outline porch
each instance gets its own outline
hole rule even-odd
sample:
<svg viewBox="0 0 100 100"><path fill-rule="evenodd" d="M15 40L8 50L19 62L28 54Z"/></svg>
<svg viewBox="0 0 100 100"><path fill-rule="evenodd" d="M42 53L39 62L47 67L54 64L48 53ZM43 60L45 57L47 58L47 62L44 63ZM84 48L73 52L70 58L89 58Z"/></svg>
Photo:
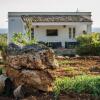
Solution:
<svg viewBox="0 0 100 100"><path fill-rule="evenodd" d="M87 30L87 24L88 23L83 21L87 20L86 19L80 16L63 16L65 15L57 16L51 15L45 16L47 15L43 16L45 15L42 16L38 15L29 16L27 15L23 16L23 14L21 17L22 19L26 30L29 30L31 32L31 36L29 37L33 38L34 37L38 42L42 42L46 44L48 46L54 48L72 48L76 46L77 44L75 37L80 34L85 30ZM85 23L81 23L82 21Z"/></svg>
<svg viewBox="0 0 100 100"><path fill-rule="evenodd" d="M42 25L36 26L34 25L33 27L32 25L31 38L34 37L38 42L42 42L48 46L54 48L59 48L61 47L66 48L64 47L69 48L72 46L76 45L76 40L75 38L77 34L76 35L77 31L76 33L77 29L76 31L76 26L71 25L67 26L63 25L49 25L45 26L47 25L41 26Z"/></svg>

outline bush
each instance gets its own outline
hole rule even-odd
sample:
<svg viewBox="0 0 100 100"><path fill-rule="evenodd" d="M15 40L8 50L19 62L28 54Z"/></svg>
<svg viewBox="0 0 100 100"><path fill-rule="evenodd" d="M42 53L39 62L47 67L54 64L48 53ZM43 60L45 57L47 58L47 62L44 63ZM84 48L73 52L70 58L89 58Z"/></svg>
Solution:
<svg viewBox="0 0 100 100"><path fill-rule="evenodd" d="M2 48L3 47L7 46L7 35L5 34L0 34L0 51Z"/></svg>
<svg viewBox="0 0 100 100"><path fill-rule="evenodd" d="M2 73L2 68L0 68L0 76Z"/></svg>
<svg viewBox="0 0 100 100"><path fill-rule="evenodd" d="M31 33L27 32L24 34L20 32L18 33L13 33L13 35L12 42L18 45L22 46L34 44L38 44L37 43L36 39L32 38L30 38L30 34Z"/></svg>
<svg viewBox="0 0 100 100"><path fill-rule="evenodd" d="M77 37L77 42L79 42L79 46L78 44L76 51L77 51L77 54L82 55L88 55L99 56L100 54L100 33L92 33L90 34L84 34Z"/></svg>
<svg viewBox="0 0 100 100"><path fill-rule="evenodd" d="M67 92L65 93L69 92L73 92L81 94L82 93L86 93L90 94L94 96L100 96L100 76L95 76L81 75L83 76L78 76L71 78L67 77L61 78L57 78L55 82L54 92L56 97L62 92Z"/></svg>

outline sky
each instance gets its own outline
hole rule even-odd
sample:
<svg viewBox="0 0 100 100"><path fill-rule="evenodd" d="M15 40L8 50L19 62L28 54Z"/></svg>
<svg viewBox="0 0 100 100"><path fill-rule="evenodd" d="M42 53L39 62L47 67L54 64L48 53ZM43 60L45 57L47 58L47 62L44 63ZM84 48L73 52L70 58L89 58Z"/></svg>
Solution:
<svg viewBox="0 0 100 100"><path fill-rule="evenodd" d="M0 28L8 28L8 12L75 12L77 9L77 7L79 11L82 12L92 12L93 27L100 27L100 0L0 0Z"/></svg>

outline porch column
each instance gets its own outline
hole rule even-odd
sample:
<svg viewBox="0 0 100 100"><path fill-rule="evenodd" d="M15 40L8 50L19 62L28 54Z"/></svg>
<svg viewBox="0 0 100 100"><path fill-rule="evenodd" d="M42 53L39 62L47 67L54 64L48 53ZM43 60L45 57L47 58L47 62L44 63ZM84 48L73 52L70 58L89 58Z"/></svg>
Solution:
<svg viewBox="0 0 100 100"><path fill-rule="evenodd" d="M36 26L35 25L33 26L34 30L34 38L38 41L37 37Z"/></svg>
<svg viewBox="0 0 100 100"><path fill-rule="evenodd" d="M63 41L62 43L62 47L66 48L65 47L65 42Z"/></svg>

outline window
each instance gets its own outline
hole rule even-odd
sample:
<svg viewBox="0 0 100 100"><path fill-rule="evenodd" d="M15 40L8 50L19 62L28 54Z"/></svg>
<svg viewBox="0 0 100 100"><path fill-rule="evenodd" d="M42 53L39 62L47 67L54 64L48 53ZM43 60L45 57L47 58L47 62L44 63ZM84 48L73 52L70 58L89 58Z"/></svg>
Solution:
<svg viewBox="0 0 100 100"><path fill-rule="evenodd" d="M31 28L31 38L34 38L34 28Z"/></svg>
<svg viewBox="0 0 100 100"><path fill-rule="evenodd" d="M69 38L71 38L71 32L72 34L71 29L71 28L69 28Z"/></svg>
<svg viewBox="0 0 100 100"><path fill-rule="evenodd" d="M52 47L54 49L61 48L62 46L61 42L48 42L46 44L48 47Z"/></svg>
<svg viewBox="0 0 100 100"><path fill-rule="evenodd" d="M50 36L58 36L58 30L56 29L47 29L47 33L46 31L47 34L45 35Z"/></svg>
<svg viewBox="0 0 100 100"><path fill-rule="evenodd" d="M77 42L65 42L65 48L72 49L70 48L74 48L80 44Z"/></svg>
<svg viewBox="0 0 100 100"><path fill-rule="evenodd" d="M70 40L71 38L75 38L76 30L75 28L69 28L69 36Z"/></svg>
<svg viewBox="0 0 100 100"><path fill-rule="evenodd" d="M75 38L76 29L74 27L73 30L73 38Z"/></svg>

